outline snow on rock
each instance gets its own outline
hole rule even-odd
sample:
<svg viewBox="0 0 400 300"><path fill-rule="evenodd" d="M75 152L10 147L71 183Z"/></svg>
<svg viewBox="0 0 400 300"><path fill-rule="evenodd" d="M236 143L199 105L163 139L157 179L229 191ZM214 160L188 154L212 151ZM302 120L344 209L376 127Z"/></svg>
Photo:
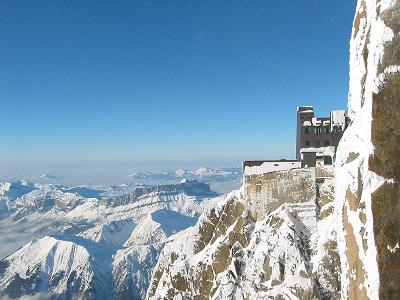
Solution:
<svg viewBox="0 0 400 300"><path fill-rule="evenodd" d="M350 45L350 75L349 112L352 122L344 134L338 148L335 166L336 187L335 206L342 224L338 229L338 245L341 259L342 275L342 297L353 299L395 299L400 289L400 253L388 251L388 245L394 245L399 242L400 222L399 174L400 166L400 128L399 124L400 92L399 86L400 74L396 66L400 66L399 39L400 28L399 24L400 4L399 0L358 0Z"/></svg>
<svg viewBox="0 0 400 300"><path fill-rule="evenodd" d="M319 207L319 219L316 227L317 229L314 233L312 239L313 258L311 260L313 267L313 273L320 289L321 299L340 299L341 281L341 262L338 250L337 236L337 232L341 225L338 212L335 208L334 200L335 194L335 182L334 177L330 179L327 179L318 187L319 195L317 203Z"/></svg>
<svg viewBox="0 0 400 300"><path fill-rule="evenodd" d="M276 299L280 297L284 299L318 299L320 295L317 282L313 277L311 259L312 254L311 243L311 232L304 224L297 219L290 207L283 205L272 213L257 221L252 218L244 203L245 201L240 192L236 190L214 208L202 215L196 226L188 229L172 242L166 245L161 254L152 278L147 297L151 299L173 298L178 299L244 299L267 298Z"/></svg>
<svg viewBox="0 0 400 300"><path fill-rule="evenodd" d="M289 170L295 168L301 168L301 162L299 161L287 161L283 160L281 161L266 161L264 162L260 161L257 165L255 164L251 166L247 166L245 161L244 172L244 176L261 175L265 174L265 173L281 171Z"/></svg>
<svg viewBox="0 0 400 300"><path fill-rule="evenodd" d="M18 180L20 181L10 182L4 182L0 183L0 196L7 197L13 200L17 199L17 198L34 190L38 188L34 184L29 182L25 180Z"/></svg>
<svg viewBox="0 0 400 300"><path fill-rule="evenodd" d="M166 239L168 237L162 229L159 223L155 222L149 214L138 226L135 227L130 236L127 240L124 245L128 247L137 244L150 244L160 242Z"/></svg>
<svg viewBox="0 0 400 300"><path fill-rule="evenodd" d="M165 244L173 241L177 233L195 224L200 214L220 201L224 197L206 198L205 194L212 195L207 184L207 194L202 192L205 186L190 181L184 190L171 189L171 185L157 187L159 191L149 193L117 206L107 199L85 198L81 194L92 195L90 187L75 187L69 188L56 185L37 185L36 189L24 194L12 201L9 215L0 221L1 257L10 253L13 247L15 252L0 260L0 299L4 296L15 298L24 295L33 295L39 293L48 293L52 298L69 299L73 298L94 299L141 299L145 296L152 272L160 252ZM95 193L106 193L112 196L119 188L100 186L93 189ZM33 238L38 238L15 251L16 249ZM61 199L64 205L57 204ZM119 192L126 191L124 186Z"/></svg>
<svg viewBox="0 0 400 300"><path fill-rule="evenodd" d="M0 262L0 295L3 296L7 295L12 298L16 298L25 295L33 295L39 292L49 292L56 297L68 298L68 295L74 295L75 297L107 299L109 294L108 287L102 276L97 275L101 273L96 263L85 247L71 241L65 241L50 237L46 237L32 242Z"/></svg>
<svg viewBox="0 0 400 300"><path fill-rule="evenodd" d="M182 177L184 176L189 172L183 169L179 169L175 171L175 173L177 177Z"/></svg>
<svg viewBox="0 0 400 300"><path fill-rule="evenodd" d="M25 180L21 180L13 182L0 182L0 219L8 215L12 210L12 208L16 199L37 189L36 185Z"/></svg>
<svg viewBox="0 0 400 300"><path fill-rule="evenodd" d="M152 273L157 262L159 255L165 244L165 242L160 243L136 245L118 250L114 257L113 266L113 274L115 290L114 299L144 299L150 282Z"/></svg>
<svg viewBox="0 0 400 300"><path fill-rule="evenodd" d="M240 181L242 173L241 167L221 168L216 168L202 167L192 170L188 170L180 169L172 171L157 171L151 172L147 171L141 172L136 172L128 175L131 179L142 180L148 179L155 180L174 180L179 179L183 177L190 179L196 179L201 180L205 179L208 181L219 182L236 181Z"/></svg>
<svg viewBox="0 0 400 300"><path fill-rule="evenodd" d="M195 170L194 169L194 173L195 175L204 176L209 176L214 174L214 170L210 169L211 168L202 167L200 168L199 168Z"/></svg>
<svg viewBox="0 0 400 300"><path fill-rule="evenodd" d="M11 208L14 212L16 218L19 218L36 211L45 212L50 210L56 207L61 210L68 210L73 208L82 203L84 198L77 194L64 191L62 187L57 185L50 185L35 185L36 188L30 191L31 192L24 193L14 200Z"/></svg>
<svg viewBox="0 0 400 300"><path fill-rule="evenodd" d="M237 168L185 170L135 173L132 177L138 179L187 179L182 184L154 187L130 197L136 187L128 185L116 187L65 187L54 185L36 185L23 181L0 184L0 237L24 233L39 237L0 261L0 295L14 298L48 292L54 298L116 299L282 299L397 299L400 288L400 197L400 121L400 54L400 5L399 0L358 0L350 46L350 72L349 115L351 123L338 146L334 168L334 178L311 178L316 191L312 201L289 206L285 201L255 218L243 188L228 195L209 199L213 195L191 179L202 178L225 181L240 178L241 170ZM246 171L255 174L268 172L268 167L257 165ZM104 195L120 199L113 202Z"/></svg>
<svg viewBox="0 0 400 300"><path fill-rule="evenodd" d="M77 235L93 241L97 243L104 243L109 244L115 246L121 246L127 241L133 230L136 224L130 219L123 220L118 220L112 221L97 225Z"/></svg>
<svg viewBox="0 0 400 300"><path fill-rule="evenodd" d="M55 179L59 179L59 177L54 175L52 175L48 173L43 173L40 177L40 178L45 179L51 180Z"/></svg>

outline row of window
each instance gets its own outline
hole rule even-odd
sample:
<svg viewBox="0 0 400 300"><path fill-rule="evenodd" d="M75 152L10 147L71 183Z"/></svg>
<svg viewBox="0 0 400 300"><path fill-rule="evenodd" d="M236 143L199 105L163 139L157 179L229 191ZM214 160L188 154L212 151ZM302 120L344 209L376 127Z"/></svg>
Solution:
<svg viewBox="0 0 400 300"><path fill-rule="evenodd" d="M315 134L326 133L330 133L330 127L310 127L304 127L305 131L305 134L309 134L310 132L310 128L311 128L312 132Z"/></svg>
<svg viewBox="0 0 400 300"><path fill-rule="evenodd" d="M317 127L313 127L307 126L308 127L304 127L305 133L307 136L310 132L310 131L314 133L315 134L326 133L330 133L330 127L328 126ZM332 130L332 131L334 134L338 134L342 133L342 128L337 126L334 126ZM311 127L311 131L310 129Z"/></svg>
<svg viewBox="0 0 400 300"><path fill-rule="evenodd" d="M321 141L314 141L314 145L312 146L316 147L320 147L321 145ZM305 141L305 147L311 147L311 142L309 141ZM330 146L330 142L326 140L325 142L324 140L324 146Z"/></svg>

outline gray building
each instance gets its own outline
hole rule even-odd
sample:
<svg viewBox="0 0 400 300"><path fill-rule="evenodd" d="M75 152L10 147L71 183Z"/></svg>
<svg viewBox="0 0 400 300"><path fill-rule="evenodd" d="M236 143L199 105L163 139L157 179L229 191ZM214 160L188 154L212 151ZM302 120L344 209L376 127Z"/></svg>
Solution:
<svg viewBox="0 0 400 300"><path fill-rule="evenodd" d="M347 128L350 120L347 116L347 111L343 110L335 110L331 112L329 117L316 117L312 106L302 106L297 108L297 127L296 150L296 159L302 161L302 165L312 167L319 160L326 165L332 164L334 154L345 129Z"/></svg>

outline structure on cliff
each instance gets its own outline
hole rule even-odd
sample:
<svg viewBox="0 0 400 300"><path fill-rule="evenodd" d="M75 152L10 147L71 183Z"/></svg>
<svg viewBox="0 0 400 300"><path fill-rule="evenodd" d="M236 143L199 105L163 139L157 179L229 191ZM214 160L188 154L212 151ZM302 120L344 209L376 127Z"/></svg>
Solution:
<svg viewBox="0 0 400 300"><path fill-rule="evenodd" d="M216 208L203 215L194 229L164 248L149 290L149 299L171 298L226 299L374 299L400 299L400 84L400 0L358 0L350 44L350 72L349 113L351 123L344 133L336 150L336 144L327 146L334 148L335 167L324 165L324 160L316 161L315 167L302 167L301 154L297 161L247 161L243 162L244 188L239 194L233 193ZM310 137L297 149L305 148L306 141L311 141L307 151L317 148ZM313 219L315 226L304 223ZM300 123L305 134L304 123L307 119Z"/></svg>
<svg viewBox="0 0 400 300"><path fill-rule="evenodd" d="M243 161L243 170L244 195L248 202L249 208L254 216L260 217L284 204L290 205L295 210L305 214L307 223L312 219L316 221L318 185L323 183L325 179L333 177L332 165L339 142L345 130L349 124L349 119L345 110L336 110L331 112L329 117L315 117L313 106L302 106L297 108L297 125L296 160L277 160Z"/></svg>
<svg viewBox="0 0 400 300"><path fill-rule="evenodd" d="M315 117L313 106L301 106L297 108L297 126L296 149L296 159L301 161L303 166L315 167L317 160L325 165L332 164L335 152L341 138L350 121L345 110L332 110L329 117Z"/></svg>

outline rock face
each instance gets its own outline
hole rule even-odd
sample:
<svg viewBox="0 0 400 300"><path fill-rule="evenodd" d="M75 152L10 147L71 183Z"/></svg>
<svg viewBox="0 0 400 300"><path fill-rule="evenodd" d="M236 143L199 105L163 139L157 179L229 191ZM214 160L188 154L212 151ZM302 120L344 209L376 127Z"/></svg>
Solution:
<svg viewBox="0 0 400 300"><path fill-rule="evenodd" d="M342 259L342 297L352 299L398 299L400 287L400 193L400 61L400 1L392 0L359 0L352 32L350 55L350 79L349 106L352 123L345 133L338 149L336 164L337 191L336 198L337 208L342 220L343 228L339 234L339 247Z"/></svg>
<svg viewBox="0 0 400 300"><path fill-rule="evenodd" d="M140 299L145 297L151 299L400 299L400 289L400 31L400 0L358 0L351 39L349 107L352 123L345 133L338 147L333 177L324 169L303 169L254 175L245 179L245 187L221 199L202 199L214 195L207 186L194 181L185 181L178 185L141 189L104 202L86 198L69 190L54 186L41 187L22 182L0 185L0 224L32 227L33 232L55 229L60 235L46 236L29 243L0 261L0 297L17 298L44 292L54 299ZM201 169L200 175L210 171ZM197 221L198 214L206 210Z"/></svg>
<svg viewBox="0 0 400 300"><path fill-rule="evenodd" d="M242 190L233 193L217 206L203 215L195 226L182 233L174 242L165 246L155 269L147 295L149 299L319 299L340 299L340 261L337 251L336 235L337 217L333 212L319 223L320 232L313 227L306 226L300 219L290 204L282 206L257 220L252 217L252 213L246 208L248 204ZM325 210L332 205L333 198L331 192L333 181L324 182L327 198L322 206Z"/></svg>
<svg viewBox="0 0 400 300"><path fill-rule="evenodd" d="M261 216L252 213L252 203L262 202L271 198L268 193L272 175L261 175L248 182L251 188L236 194L202 217L194 229L189 230L178 239L164 248L151 282L147 298L239 299L267 298L277 299L400 299L400 97L400 0L359 0L354 21L350 47L350 76L349 111L352 122L339 144L335 165L335 179L318 184L316 200L320 212L315 232L300 219L293 210L284 205L274 211L275 207L270 207L271 213L265 210Z"/></svg>
<svg viewBox="0 0 400 300"><path fill-rule="evenodd" d="M150 186L136 187L131 193L123 195L116 196L111 198L106 201L114 206L124 205L137 200L144 196L152 193L163 194L168 194L168 195L184 193L189 196L210 197L214 197L218 194L211 190L210 185L206 183L197 181L196 179L191 180L184 179L180 183L176 184L161 185L155 186Z"/></svg>
<svg viewBox="0 0 400 300"><path fill-rule="evenodd" d="M263 174L258 174L244 175L244 196L249 204L249 208L252 212L253 216L258 219L281 206L284 203L299 203L312 201L314 204L316 199L315 176L315 168L299 168L284 171L270 172Z"/></svg>

